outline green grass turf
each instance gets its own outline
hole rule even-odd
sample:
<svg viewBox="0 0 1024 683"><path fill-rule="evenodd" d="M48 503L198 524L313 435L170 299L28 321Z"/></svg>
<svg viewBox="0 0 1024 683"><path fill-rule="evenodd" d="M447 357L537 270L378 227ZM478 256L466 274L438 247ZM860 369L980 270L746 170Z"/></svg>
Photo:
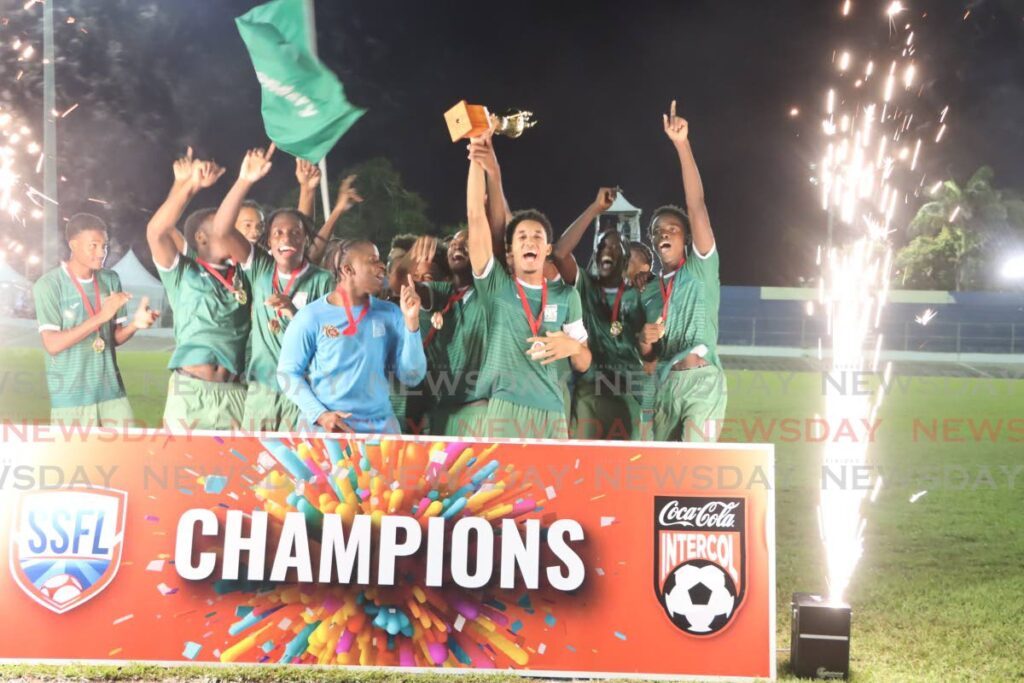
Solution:
<svg viewBox="0 0 1024 683"><path fill-rule="evenodd" d="M864 556L847 594L854 612L851 665L854 681L948 680L1019 680L1024 678L1024 615L1024 494L1024 381L962 378L901 378L904 383L892 391L883 406L877 440L871 447L871 461L889 469L886 485L867 513ZM788 602L793 591L824 591L823 556L818 536L816 510L820 481L820 445L776 431L778 641L780 678L788 678L789 619ZM156 679L289 680L397 680L406 676L301 669L180 667L164 669L138 666L56 667L0 665L0 677L142 680ZM737 371L729 373L729 418L747 420L810 419L822 406L822 378L819 374ZM0 416L21 418L44 418L47 411L40 352L5 350L0 356ZM166 386L165 354L122 353L121 366L137 417L152 422L159 417ZM993 439L972 437L969 426L986 419L993 429L1001 419L1003 432ZM935 440L920 427L931 428L932 419L939 421ZM8 381L15 376L35 385L31 390ZM913 505L907 499L921 489L929 492ZM728 428L743 440L741 423Z"/></svg>

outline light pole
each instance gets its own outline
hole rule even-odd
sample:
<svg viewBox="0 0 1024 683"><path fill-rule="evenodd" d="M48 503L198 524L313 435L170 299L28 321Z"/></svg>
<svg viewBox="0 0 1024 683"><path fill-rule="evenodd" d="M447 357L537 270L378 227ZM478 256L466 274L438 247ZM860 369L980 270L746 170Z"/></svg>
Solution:
<svg viewBox="0 0 1024 683"><path fill-rule="evenodd" d="M53 0L47 0L43 5L43 71L44 79L43 122L44 193L50 201L43 200L42 266L44 271L56 267L60 257L59 223L58 211L56 155L55 70L53 15Z"/></svg>

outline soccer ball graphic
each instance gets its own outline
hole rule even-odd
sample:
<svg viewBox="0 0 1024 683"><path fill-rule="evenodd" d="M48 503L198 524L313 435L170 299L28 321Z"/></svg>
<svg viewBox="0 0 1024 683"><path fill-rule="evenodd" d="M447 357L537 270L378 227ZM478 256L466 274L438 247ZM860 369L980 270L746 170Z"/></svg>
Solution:
<svg viewBox="0 0 1024 683"><path fill-rule="evenodd" d="M47 579L40 587L40 592L57 605L63 605L78 597L82 593L83 588L79 580L69 574L60 574Z"/></svg>
<svg viewBox="0 0 1024 683"><path fill-rule="evenodd" d="M718 631L728 623L732 615L736 600L736 586L731 577L717 565L707 560L691 560L675 568L664 581L663 600L669 615L675 625L685 632L697 635L707 635Z"/></svg>

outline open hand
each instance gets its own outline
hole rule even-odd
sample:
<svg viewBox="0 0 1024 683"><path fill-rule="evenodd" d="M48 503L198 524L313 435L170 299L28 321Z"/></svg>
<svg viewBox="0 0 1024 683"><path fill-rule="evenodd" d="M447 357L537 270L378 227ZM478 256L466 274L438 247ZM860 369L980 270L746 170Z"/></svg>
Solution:
<svg viewBox="0 0 1024 683"><path fill-rule="evenodd" d="M547 365L561 359L573 356L581 350L583 344L561 331L550 331L544 336L531 337L526 340L532 345L539 342L543 347L536 349L530 349L525 352L532 360L540 361L541 365Z"/></svg>
<svg viewBox="0 0 1024 683"><path fill-rule="evenodd" d="M307 190L316 190L320 183L321 179L321 174L318 166L309 162L304 159L296 157L296 169L295 174L300 188Z"/></svg>
<svg viewBox="0 0 1024 683"><path fill-rule="evenodd" d="M342 214L356 204L362 202L363 199L354 186L357 176L353 174L345 177L339 188L338 194L334 210Z"/></svg>
<svg viewBox="0 0 1024 683"><path fill-rule="evenodd" d="M249 150L243 160L238 178L249 182L254 183L266 176L272 165L271 158L276 148L273 142L268 149L256 148Z"/></svg>

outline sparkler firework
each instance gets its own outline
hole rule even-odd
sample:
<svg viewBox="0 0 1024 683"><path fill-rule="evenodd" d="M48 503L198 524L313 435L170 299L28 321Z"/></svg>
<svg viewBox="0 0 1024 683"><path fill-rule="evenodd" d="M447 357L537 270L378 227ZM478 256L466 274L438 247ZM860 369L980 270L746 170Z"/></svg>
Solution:
<svg viewBox="0 0 1024 683"><path fill-rule="evenodd" d="M920 111L919 69L913 58L916 49L907 6L899 2L877 5L881 30L889 30L889 47L886 54L857 63L851 55L865 55L865 51L836 52L834 84L826 93L822 127L825 149L818 173L822 209L827 212L831 234L835 224L839 238L818 253L821 272L818 309L826 316L827 348L832 349L829 361L833 376L859 372L878 372L883 338L878 325L888 297L893 254L891 239L899 205L907 203L908 195L925 185L919 171L921 146L940 140L945 130L945 109L937 121L926 123ZM856 487L822 487L818 521L826 555L829 601L841 602L863 550L864 519L861 512L867 492ZM826 382L825 417L829 422L860 418L874 421L884 397L880 387L873 396L843 391L841 381ZM829 443L823 451L823 469L849 468L867 463L868 443ZM840 12L844 19L857 9L846 2ZM869 497L874 500L883 481L877 477ZM886 381L893 370L890 362L882 370Z"/></svg>

